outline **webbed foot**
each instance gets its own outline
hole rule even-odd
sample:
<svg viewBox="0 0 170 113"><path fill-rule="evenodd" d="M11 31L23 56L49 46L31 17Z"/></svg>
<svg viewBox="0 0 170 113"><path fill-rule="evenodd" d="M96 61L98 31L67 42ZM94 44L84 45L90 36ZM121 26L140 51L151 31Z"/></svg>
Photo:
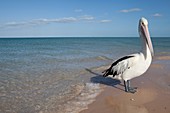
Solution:
<svg viewBox="0 0 170 113"><path fill-rule="evenodd" d="M139 87L129 87L129 90L135 90Z"/></svg>
<svg viewBox="0 0 170 113"><path fill-rule="evenodd" d="M129 87L128 91L129 93L133 93L137 92L136 88L137 90L136 86L135 88Z"/></svg>

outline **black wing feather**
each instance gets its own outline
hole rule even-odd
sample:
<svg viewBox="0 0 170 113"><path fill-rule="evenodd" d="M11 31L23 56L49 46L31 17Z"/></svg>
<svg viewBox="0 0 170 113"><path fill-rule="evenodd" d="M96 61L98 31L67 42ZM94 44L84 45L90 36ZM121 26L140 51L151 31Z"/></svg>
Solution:
<svg viewBox="0 0 170 113"><path fill-rule="evenodd" d="M117 71L114 71L114 73L112 68L120 62L129 58L133 57L135 56L125 56L121 58L116 61L107 69L103 72L103 74L104 72L103 77L107 77L109 75L113 75L113 77L118 74Z"/></svg>

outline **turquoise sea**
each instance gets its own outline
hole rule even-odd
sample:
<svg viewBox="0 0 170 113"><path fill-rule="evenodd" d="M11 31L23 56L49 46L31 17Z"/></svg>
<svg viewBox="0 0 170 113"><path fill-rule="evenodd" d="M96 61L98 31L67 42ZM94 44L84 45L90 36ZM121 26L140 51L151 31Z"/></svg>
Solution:
<svg viewBox="0 0 170 113"><path fill-rule="evenodd" d="M0 108L0 112L3 113L71 113L75 113L81 110L78 108L86 108L88 104L94 100L95 96L101 92L100 84L90 83L90 76L84 76L86 72L86 69L89 69L109 64L114 60L124 55L126 55L140 51L140 41L138 37L90 37L86 38L71 37L66 38L62 37L52 38L33 38L1 38L0 41ZM170 55L170 37L153 37L152 39L156 56L163 55Z"/></svg>

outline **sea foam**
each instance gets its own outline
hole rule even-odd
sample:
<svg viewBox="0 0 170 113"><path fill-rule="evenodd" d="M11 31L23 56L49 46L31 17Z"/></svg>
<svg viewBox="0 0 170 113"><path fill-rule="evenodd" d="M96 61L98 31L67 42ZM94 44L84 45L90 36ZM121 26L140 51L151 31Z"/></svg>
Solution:
<svg viewBox="0 0 170 113"><path fill-rule="evenodd" d="M74 98L70 100L60 107L59 111L56 112L61 113L78 113L83 110L86 109L87 109L88 104L93 103L91 102L95 101L95 97L102 91L102 89L99 84L90 83L86 83L83 88L82 90L82 87L77 87L81 89L78 90L81 90L80 94L78 95Z"/></svg>

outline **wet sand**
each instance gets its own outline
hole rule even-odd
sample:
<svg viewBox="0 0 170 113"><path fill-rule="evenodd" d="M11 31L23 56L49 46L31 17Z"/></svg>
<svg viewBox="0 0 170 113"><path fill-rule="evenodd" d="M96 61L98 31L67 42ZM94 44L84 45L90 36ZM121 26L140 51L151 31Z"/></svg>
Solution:
<svg viewBox="0 0 170 113"><path fill-rule="evenodd" d="M153 62L151 66L147 72L142 76L139 77L132 80L131 81L131 85L133 86L137 86L138 88L137 92L134 94L124 92L124 90L123 83L119 81L108 78L103 79L101 76L101 72L108 66L104 66L96 69L88 70L90 74L96 75L97 76L91 78L91 81L95 83L100 83L104 90L103 91L96 99L92 104L88 105L88 109L85 110L79 113L170 113L170 64L169 66L170 62L169 56L160 56L155 58L154 58ZM167 64L163 63L162 62L167 62L165 63Z"/></svg>

